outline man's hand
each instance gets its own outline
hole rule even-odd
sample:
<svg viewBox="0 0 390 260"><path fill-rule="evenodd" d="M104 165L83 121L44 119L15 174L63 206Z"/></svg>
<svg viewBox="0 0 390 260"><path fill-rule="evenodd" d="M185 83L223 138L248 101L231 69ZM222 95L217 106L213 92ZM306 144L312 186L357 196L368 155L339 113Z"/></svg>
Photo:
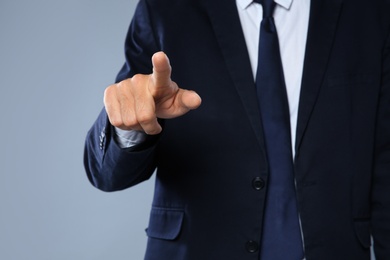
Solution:
<svg viewBox="0 0 390 260"><path fill-rule="evenodd" d="M154 53L152 58L153 68L153 73L149 75L144 75L138 74L130 78L110 86L105 90L104 97L104 103L110 122L114 126L124 130L141 130L148 134L152 135L160 133L162 129L156 118L161 118L165 119L174 118L182 115L193 109L199 107L201 103L201 99L197 93L188 90L180 89L176 83L171 80L171 68L168 57L162 52Z"/></svg>

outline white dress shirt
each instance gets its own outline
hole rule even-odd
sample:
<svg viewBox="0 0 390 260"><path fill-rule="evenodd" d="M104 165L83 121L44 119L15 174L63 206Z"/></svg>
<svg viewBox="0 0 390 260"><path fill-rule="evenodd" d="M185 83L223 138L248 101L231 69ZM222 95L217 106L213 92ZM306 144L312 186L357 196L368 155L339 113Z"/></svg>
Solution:
<svg viewBox="0 0 390 260"><path fill-rule="evenodd" d="M310 6L310 0L274 0L277 4L274 13L274 18L277 30L279 40L281 57L283 67L289 105L290 113L291 137L292 147L294 147L295 142L298 108L303 67L308 27ZM249 55L252 71L255 78L257 68L259 36L260 30L260 23L262 19L262 6L250 0L236 0L237 8ZM127 131L116 128L116 139L121 148L127 148L135 145L141 142L145 139L145 134L138 131ZM293 157L295 152L293 148Z"/></svg>

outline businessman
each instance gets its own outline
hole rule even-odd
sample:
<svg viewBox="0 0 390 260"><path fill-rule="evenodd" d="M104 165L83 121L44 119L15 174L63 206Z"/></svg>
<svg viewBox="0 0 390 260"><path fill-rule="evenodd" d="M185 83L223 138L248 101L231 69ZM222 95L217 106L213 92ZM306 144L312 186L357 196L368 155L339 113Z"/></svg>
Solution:
<svg viewBox="0 0 390 260"><path fill-rule="evenodd" d="M369 260L372 240L377 260L390 260L390 0L382 0L229 0L140 0L127 35L125 47L126 61L114 84L106 89L104 97L105 107L87 135L84 161L88 178L94 186L105 191L122 190L148 179L156 169L156 182L147 235L148 241L145 260L254 259L267 260Z"/></svg>

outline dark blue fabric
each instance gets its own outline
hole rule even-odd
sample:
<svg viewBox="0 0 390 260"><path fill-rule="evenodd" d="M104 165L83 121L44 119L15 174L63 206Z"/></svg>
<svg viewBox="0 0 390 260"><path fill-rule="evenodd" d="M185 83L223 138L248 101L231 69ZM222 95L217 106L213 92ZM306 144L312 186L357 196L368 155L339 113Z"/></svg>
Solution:
<svg viewBox="0 0 390 260"><path fill-rule="evenodd" d="M145 260L259 260L260 250L255 250L260 243L268 176L263 129L252 71L235 0L140 0L126 42L126 63L118 76L118 81L138 73L152 72L150 58L156 50L164 50L168 55L173 69L172 78L180 87L197 91L202 98L202 106L182 117L165 121L162 134L145 148L122 149L115 143L112 129L104 109L86 136L84 163L89 180L99 189L113 191L127 188L149 178L156 167L155 183ZM390 2L381 0L315 0L310 3L310 18L299 104L294 164L297 197L307 260L370 260L370 237L372 233L377 260L390 260L390 173L390 15ZM267 184L260 191L252 184L260 178ZM155 214L155 208L167 210L171 213ZM129 215L129 223L135 220ZM104 228L104 223L95 230ZM129 244L130 251L135 246Z"/></svg>
<svg viewBox="0 0 390 260"><path fill-rule="evenodd" d="M293 166L288 102L287 97L277 35L273 17L272 17L275 5L274 0L259 0L263 7L263 19L260 28L260 36L258 66L256 78L256 84L264 132L269 170L268 186L266 200L265 216L263 226L260 260L299 260L303 259L303 249L298 216L297 203L295 191Z"/></svg>

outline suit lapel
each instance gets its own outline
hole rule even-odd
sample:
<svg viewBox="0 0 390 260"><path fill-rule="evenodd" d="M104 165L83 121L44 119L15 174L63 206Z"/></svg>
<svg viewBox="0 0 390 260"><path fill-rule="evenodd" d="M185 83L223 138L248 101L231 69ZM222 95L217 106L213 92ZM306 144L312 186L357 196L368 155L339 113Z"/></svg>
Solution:
<svg viewBox="0 0 390 260"><path fill-rule="evenodd" d="M330 55L338 20L341 10L343 0L312 0L311 5L309 25L306 48L302 82L299 107L295 149L298 151L314 106L326 72L328 60Z"/></svg>
<svg viewBox="0 0 390 260"><path fill-rule="evenodd" d="M224 59L230 75L240 97L242 104L244 107L261 148L264 150L264 140L255 85L253 77L248 53L237 10L235 0L205 0L203 4L207 5L206 11L207 10ZM223 11L221 11L221 6L224 6Z"/></svg>
<svg viewBox="0 0 390 260"><path fill-rule="evenodd" d="M228 69L246 112L261 148L265 151L264 139L258 104L257 96L247 49L238 14L235 0L205 0L203 2L209 15L212 25ZM331 50L339 16L341 12L342 0L312 0L311 5L309 25L304 65L301 90L299 107L295 149L298 150L303 138L311 113L316 102L317 98L326 70L327 64ZM221 5L224 5L223 12L221 10Z"/></svg>

